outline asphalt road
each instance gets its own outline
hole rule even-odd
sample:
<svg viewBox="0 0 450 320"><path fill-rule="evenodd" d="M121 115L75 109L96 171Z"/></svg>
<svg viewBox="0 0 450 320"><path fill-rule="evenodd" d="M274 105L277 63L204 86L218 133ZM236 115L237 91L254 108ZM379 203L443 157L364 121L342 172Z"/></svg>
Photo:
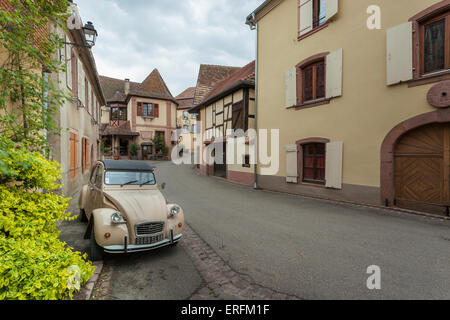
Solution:
<svg viewBox="0 0 450 320"><path fill-rule="evenodd" d="M166 182L168 187L163 191L169 202L180 204L184 209L188 225L234 270L253 283L273 290L305 299L450 299L450 222L441 220L378 209L366 208L262 191L255 191L251 188L234 185L215 178L198 176L190 166L176 166L168 162L155 163L158 183ZM205 284L185 249L191 246L186 239L182 246L137 254L105 257L105 263L108 270L113 270L109 299L187 299L193 297ZM87 252L90 240L82 240L86 225L80 222L62 224L62 239L78 250ZM366 285L367 268L374 264L381 268L381 290L369 290Z"/></svg>
<svg viewBox="0 0 450 320"><path fill-rule="evenodd" d="M233 269L265 287L306 299L450 299L450 222L442 220L379 209L367 208L262 191L256 191L251 188L233 185L215 178L198 176L189 166L177 166L167 162L156 164L157 181L168 183L164 193L170 202L175 202L184 207L187 222ZM381 290L369 290L366 283L369 276L366 269L373 264L381 268Z"/></svg>

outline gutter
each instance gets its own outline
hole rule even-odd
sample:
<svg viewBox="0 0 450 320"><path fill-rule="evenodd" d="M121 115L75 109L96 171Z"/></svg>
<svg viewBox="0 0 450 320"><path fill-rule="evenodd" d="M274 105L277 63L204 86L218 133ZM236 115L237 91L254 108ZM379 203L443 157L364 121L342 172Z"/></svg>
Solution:
<svg viewBox="0 0 450 320"><path fill-rule="evenodd" d="M258 60L259 62L258 55L258 24L256 20L256 15L255 11L252 15L252 25L250 25L251 30L256 30L256 38L255 43L256 41L255 52L255 128L256 134L258 131L258 75ZM259 141L255 136L255 144L254 148L255 152L254 160L255 158L254 171L254 190L258 189L258 174L257 176L258 170L258 145ZM269 1L267 1L261 6L265 6Z"/></svg>
<svg viewBox="0 0 450 320"><path fill-rule="evenodd" d="M267 4L268 4L273 1L271 0L266 0L246 18L246 24L250 26L251 30L254 30L256 27L257 22L256 20L256 16L261 10L265 8Z"/></svg>

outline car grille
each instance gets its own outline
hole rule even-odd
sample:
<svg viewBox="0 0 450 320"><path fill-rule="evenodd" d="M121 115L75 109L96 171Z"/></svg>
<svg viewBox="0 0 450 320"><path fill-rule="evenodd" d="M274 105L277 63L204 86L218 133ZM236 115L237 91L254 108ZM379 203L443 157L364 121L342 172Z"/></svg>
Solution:
<svg viewBox="0 0 450 320"><path fill-rule="evenodd" d="M158 234L163 232L164 230L164 222L153 222L149 223L143 223L138 225L137 224L135 228L136 234L136 236L145 236Z"/></svg>
<svg viewBox="0 0 450 320"><path fill-rule="evenodd" d="M160 242L164 240L164 236L163 234L159 234L161 235L142 237L136 238L136 245L147 245L156 243Z"/></svg>

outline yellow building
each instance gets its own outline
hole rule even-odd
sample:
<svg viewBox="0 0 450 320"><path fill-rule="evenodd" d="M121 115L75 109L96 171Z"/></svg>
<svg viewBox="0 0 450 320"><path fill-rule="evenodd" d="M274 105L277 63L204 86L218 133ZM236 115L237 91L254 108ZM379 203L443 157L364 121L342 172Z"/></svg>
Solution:
<svg viewBox="0 0 450 320"><path fill-rule="evenodd" d="M450 1L422 0L381 0L375 6L373 1L311 0L267 0L247 18L247 23L257 31L257 126L261 129L280 129L280 164L278 173L272 176L261 175L261 165L258 169L258 186L266 189L324 198L372 204L403 207L441 214L447 214L450 203L450 99Z"/></svg>
<svg viewBox="0 0 450 320"><path fill-rule="evenodd" d="M182 131L178 141L181 146L182 144L186 150L193 151L194 149L195 138L194 135L198 131L197 122L197 113L190 114L188 110L193 107L194 100L196 87L192 87L187 89L177 96L176 99L179 103L177 110L177 129Z"/></svg>

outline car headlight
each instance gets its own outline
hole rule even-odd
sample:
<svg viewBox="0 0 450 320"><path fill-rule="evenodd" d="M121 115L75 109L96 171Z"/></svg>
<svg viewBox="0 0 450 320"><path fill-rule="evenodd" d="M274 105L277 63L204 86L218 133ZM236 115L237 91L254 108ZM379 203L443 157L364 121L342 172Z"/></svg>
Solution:
<svg viewBox="0 0 450 320"><path fill-rule="evenodd" d="M117 211L118 212L114 212L111 216L111 222L114 224L123 224L127 222L125 220L121 213Z"/></svg>
<svg viewBox="0 0 450 320"><path fill-rule="evenodd" d="M169 217L173 217L179 214L181 210L181 208L180 207L175 205L176 206L172 206L169 213Z"/></svg>

